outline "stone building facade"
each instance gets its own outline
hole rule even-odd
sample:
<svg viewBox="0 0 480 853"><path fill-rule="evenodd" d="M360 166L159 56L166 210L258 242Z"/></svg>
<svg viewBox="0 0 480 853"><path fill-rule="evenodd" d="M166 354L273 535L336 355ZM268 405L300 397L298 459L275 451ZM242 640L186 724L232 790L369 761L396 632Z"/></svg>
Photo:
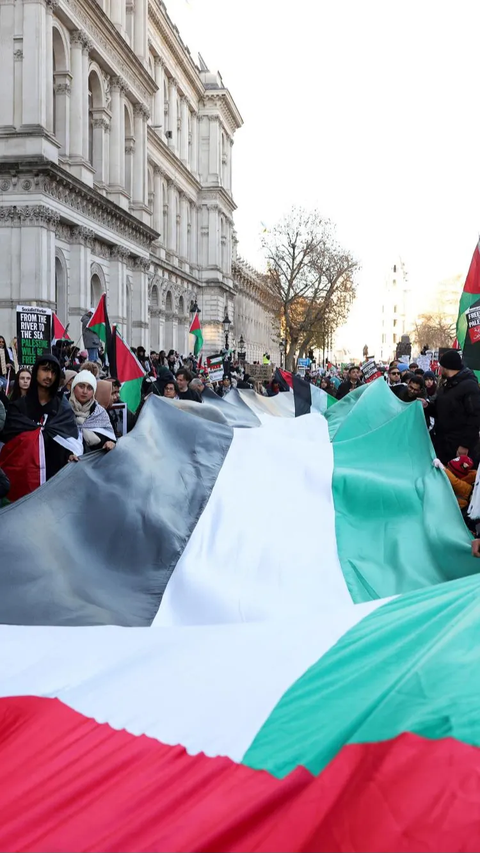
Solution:
<svg viewBox="0 0 480 853"><path fill-rule="evenodd" d="M80 317L106 291L111 322L119 324L129 343L147 348L189 350L190 305L198 300L207 353L217 351L224 341L222 323L226 311L232 321L232 341L244 335L249 360L272 348L272 298L259 275L236 256L232 186L232 152L235 132L243 125L241 115L219 73L211 73L201 58L196 64L161 0L0 0L0 335L13 336L16 304L37 304L55 309L62 323L68 321L73 340L80 338Z"/></svg>

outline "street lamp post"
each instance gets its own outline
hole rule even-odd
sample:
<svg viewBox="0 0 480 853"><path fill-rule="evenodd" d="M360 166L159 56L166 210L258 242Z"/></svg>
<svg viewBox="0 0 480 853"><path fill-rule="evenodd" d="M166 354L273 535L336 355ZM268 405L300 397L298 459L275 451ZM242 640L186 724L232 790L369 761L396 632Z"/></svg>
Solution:
<svg viewBox="0 0 480 853"><path fill-rule="evenodd" d="M228 316L228 310L226 307L225 311L225 315L223 321L223 327L225 335L225 348L228 354L229 346L229 332L231 324L231 321Z"/></svg>
<svg viewBox="0 0 480 853"><path fill-rule="evenodd" d="M283 368L283 359L286 347L286 343L284 339L283 339L279 341L280 361L280 367Z"/></svg>
<svg viewBox="0 0 480 853"><path fill-rule="evenodd" d="M225 336L224 374L225 375L230 375L229 350L229 330L230 332L231 321L228 316L228 310L225 306L225 315L223 321L223 328Z"/></svg>

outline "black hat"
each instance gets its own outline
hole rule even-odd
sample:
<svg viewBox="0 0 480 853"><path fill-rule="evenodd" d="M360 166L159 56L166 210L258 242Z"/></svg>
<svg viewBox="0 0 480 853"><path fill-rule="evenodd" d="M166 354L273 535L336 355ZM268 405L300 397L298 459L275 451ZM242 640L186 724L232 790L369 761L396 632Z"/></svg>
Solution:
<svg viewBox="0 0 480 853"><path fill-rule="evenodd" d="M451 349L446 352L441 356L439 365L449 370L458 371L462 369L463 365L461 357L459 352L455 349Z"/></svg>

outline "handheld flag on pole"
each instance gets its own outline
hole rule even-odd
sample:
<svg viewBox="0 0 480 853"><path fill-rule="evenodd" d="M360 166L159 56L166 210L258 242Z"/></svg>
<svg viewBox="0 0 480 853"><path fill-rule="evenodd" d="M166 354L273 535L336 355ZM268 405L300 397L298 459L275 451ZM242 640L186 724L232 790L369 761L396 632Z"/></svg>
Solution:
<svg viewBox="0 0 480 853"><path fill-rule="evenodd" d="M194 355L197 356L200 352L203 346L203 335L200 323L198 312L196 312L193 318L190 328L189 333L195 337L194 351Z"/></svg>
<svg viewBox="0 0 480 853"><path fill-rule="evenodd" d="M60 340L71 340L69 336L65 327L63 326L58 317L54 312L53 315L53 341Z"/></svg>
<svg viewBox="0 0 480 853"><path fill-rule="evenodd" d="M111 329L107 311L106 298L106 294L103 293L95 311L87 326L87 328L95 331L107 350L109 349L111 334Z"/></svg>
<svg viewBox="0 0 480 853"><path fill-rule="evenodd" d="M146 374L139 362L118 331L116 326L114 326L112 336L110 352L112 357L110 363L110 369L111 375L121 383L120 396L120 400L125 403L130 411L135 413L140 405L142 384Z"/></svg>
<svg viewBox="0 0 480 853"><path fill-rule="evenodd" d="M459 348L463 351L463 358L465 365L474 371L480 381L480 241L475 249L460 300L457 324L457 339Z"/></svg>

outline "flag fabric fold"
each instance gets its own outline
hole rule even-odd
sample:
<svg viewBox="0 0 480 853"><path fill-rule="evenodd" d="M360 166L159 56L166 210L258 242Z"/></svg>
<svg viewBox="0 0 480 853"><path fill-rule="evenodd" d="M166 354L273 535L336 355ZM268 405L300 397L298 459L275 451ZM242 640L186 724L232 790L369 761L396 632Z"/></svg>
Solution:
<svg viewBox="0 0 480 853"><path fill-rule="evenodd" d="M3 570L0 576L0 848L5 851L82 850L260 851L419 852L477 850L480 807L480 650L480 578L460 512L446 475L432 465L433 452L420 403L404 404L378 379L321 413L311 411L295 419L295 393L266 398L242 389L221 401L221 412L231 410L231 424L193 416L166 400L149 397L134 429L111 454L90 454L15 505L0 511ZM127 345L115 331L115 370L125 383L136 382ZM274 525L270 518L300 521Z"/></svg>

